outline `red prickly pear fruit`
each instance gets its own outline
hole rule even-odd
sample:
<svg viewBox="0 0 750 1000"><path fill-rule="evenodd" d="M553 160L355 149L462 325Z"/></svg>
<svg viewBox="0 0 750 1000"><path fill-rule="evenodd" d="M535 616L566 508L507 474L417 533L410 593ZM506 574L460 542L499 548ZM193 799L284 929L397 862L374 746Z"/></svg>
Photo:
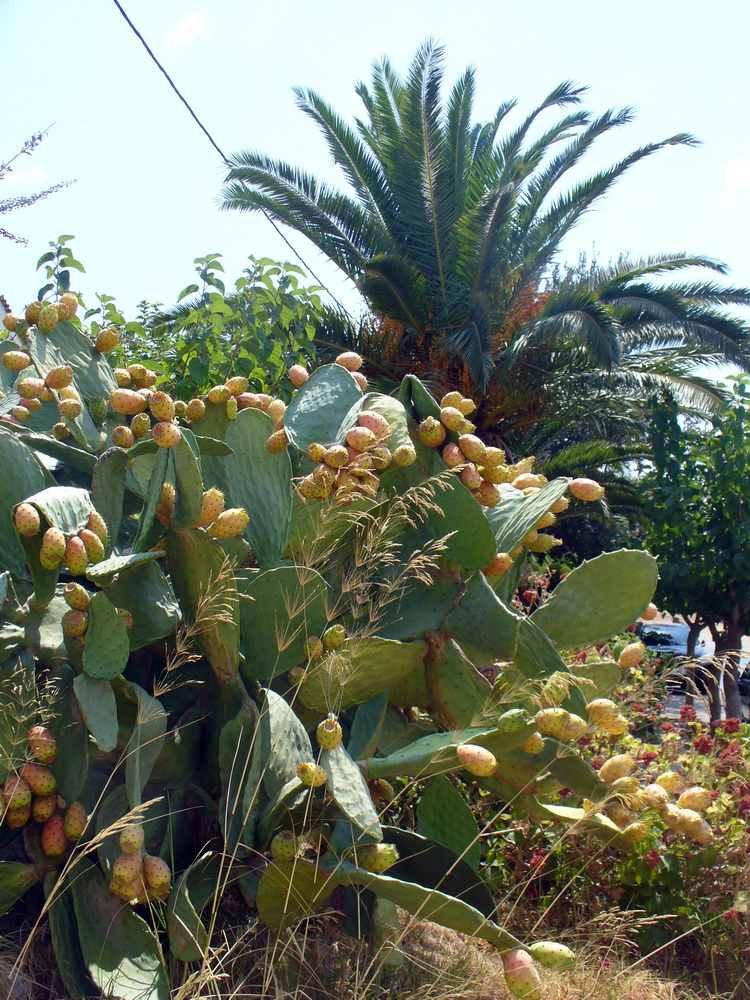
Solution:
<svg viewBox="0 0 750 1000"><path fill-rule="evenodd" d="M56 308L50 305L46 305L40 312L36 324L41 333L48 335L54 330L58 323L59 317Z"/></svg>
<svg viewBox="0 0 750 1000"><path fill-rule="evenodd" d="M159 857L146 854L143 859L143 872L145 884L149 890L158 890L170 885L171 879L171 870L167 862Z"/></svg>
<svg viewBox="0 0 750 1000"><path fill-rule="evenodd" d="M285 862L293 860L297 853L297 842L294 834L290 831L282 831L273 838L270 845L271 856L275 862Z"/></svg>
<svg viewBox="0 0 750 1000"><path fill-rule="evenodd" d="M309 371L301 365L292 365L288 371L288 377L294 387L299 388L309 379Z"/></svg>
<svg viewBox="0 0 750 1000"><path fill-rule="evenodd" d="M377 442L377 437L369 428L357 426L349 429L346 434L346 440L348 444L358 452L364 451L369 447L374 446Z"/></svg>
<svg viewBox="0 0 750 1000"><path fill-rule="evenodd" d="M354 380L362 392L366 392L368 385L367 379L361 371L356 371L351 373Z"/></svg>
<svg viewBox="0 0 750 1000"><path fill-rule="evenodd" d="M157 391L151 396L148 403L151 414L158 421L165 421L169 422L173 420L175 416L175 404L169 395L161 391Z"/></svg>
<svg viewBox="0 0 750 1000"><path fill-rule="evenodd" d="M223 493L219 490L215 488L211 488L203 493L201 517L196 526L199 527L204 527L213 523L219 516L223 512L225 500Z"/></svg>
<svg viewBox="0 0 750 1000"><path fill-rule="evenodd" d="M407 467L412 465L416 460L416 451L412 445L405 444L397 447L392 454L393 462L400 467Z"/></svg>
<svg viewBox="0 0 750 1000"><path fill-rule="evenodd" d="M484 570L484 575L489 578L497 577L501 576L509 570L513 563L513 560L509 553L501 552L496 554L491 563Z"/></svg>
<svg viewBox="0 0 750 1000"><path fill-rule="evenodd" d="M14 523L17 531L24 537L31 537L39 533L41 525L41 519L38 511L33 505L26 503L22 503L17 506L14 513Z"/></svg>
<svg viewBox="0 0 750 1000"><path fill-rule="evenodd" d="M80 400L68 398L60 400L57 405L58 413L62 418L71 419L76 419L83 412L83 406Z"/></svg>
<svg viewBox="0 0 750 1000"><path fill-rule="evenodd" d="M622 651L618 659L618 664L625 669L633 668L641 663L645 655L645 646L640 642L636 642L627 645Z"/></svg>
<svg viewBox="0 0 750 1000"><path fill-rule="evenodd" d="M31 816L35 822L42 824L46 823L55 812L57 807L57 797L55 793L51 795L42 797L35 797L32 802L31 809Z"/></svg>
<svg viewBox="0 0 750 1000"><path fill-rule="evenodd" d="M462 434L459 438L458 444L464 454L469 461L478 464L482 464L486 454L486 446L481 439L472 434Z"/></svg>
<svg viewBox="0 0 750 1000"><path fill-rule="evenodd" d="M135 436L132 430L127 425L118 425L111 431L111 439L114 446L126 449L130 448L135 442Z"/></svg>
<svg viewBox="0 0 750 1000"><path fill-rule="evenodd" d="M71 575L84 575L89 562L84 541L79 536L75 536L67 540L65 548L65 564L68 570Z"/></svg>
<svg viewBox="0 0 750 1000"><path fill-rule="evenodd" d="M195 398L188 401L186 416L187 420L192 423L198 421L204 417L206 408L205 404L202 400Z"/></svg>
<svg viewBox="0 0 750 1000"><path fill-rule="evenodd" d="M7 370L15 372L22 371L31 364L31 358L27 353L20 351L7 351L2 356L2 361L3 365Z"/></svg>
<svg viewBox="0 0 750 1000"><path fill-rule="evenodd" d="M250 519L246 511L242 508L231 508L222 512L219 516L207 529L207 533L210 537L221 539L236 537L243 533Z"/></svg>
<svg viewBox="0 0 750 1000"><path fill-rule="evenodd" d="M49 570L56 569L62 561L66 550L66 544L64 535L57 527L49 527L43 535L39 557L40 563L43 568Z"/></svg>
<svg viewBox="0 0 750 1000"><path fill-rule="evenodd" d="M541 982L531 954L525 950L518 947L507 952L503 958L503 966L506 986L513 996L525 1000L541 1000L542 994Z"/></svg>
<svg viewBox="0 0 750 1000"><path fill-rule="evenodd" d="M88 822L88 817L85 809L79 802L73 802L67 809L64 820L64 829L66 837L70 841L75 841L79 840L83 833Z"/></svg>
<svg viewBox="0 0 750 1000"><path fill-rule="evenodd" d="M398 861L400 856L394 844L379 843L381 844L372 844L357 850L355 860L359 867L376 874L386 870Z"/></svg>
<svg viewBox="0 0 750 1000"><path fill-rule="evenodd" d="M120 830L119 841L120 850L125 854L140 854L143 848L145 840L144 828L139 824L129 824Z"/></svg>
<svg viewBox="0 0 750 1000"><path fill-rule="evenodd" d="M575 961L575 953L569 948L556 942L548 941L539 941L530 946L529 951L534 959L543 966L555 970L566 970L572 967Z"/></svg>
<svg viewBox="0 0 750 1000"><path fill-rule="evenodd" d="M267 412L269 407L272 402L274 397L264 393L259 393L255 395L257 400L257 405L263 412Z"/></svg>
<svg viewBox="0 0 750 1000"><path fill-rule="evenodd" d="M132 903L139 902L145 902L147 899L146 888L143 879L142 873L139 871L133 879L127 882L121 880L116 878L112 878L108 887L111 894L124 902Z"/></svg>
<svg viewBox="0 0 750 1000"><path fill-rule="evenodd" d="M6 810L17 810L24 809L31 806L32 796L32 791L24 779L18 775L12 774L7 778L3 788L3 802Z"/></svg>
<svg viewBox="0 0 750 1000"><path fill-rule="evenodd" d="M89 516L87 523L86 528L98 536L102 543L106 546L108 539L108 531L106 523L101 515L96 510L92 510Z"/></svg>
<svg viewBox="0 0 750 1000"><path fill-rule="evenodd" d="M569 490L572 496L584 502L593 502L599 500L604 494L604 489L600 484L593 480L585 478L578 478L572 480L569 485Z"/></svg>
<svg viewBox="0 0 750 1000"><path fill-rule="evenodd" d="M473 463L469 463L463 467L459 473L459 477L464 485L471 490L478 490L481 486L483 481L482 477L477 468Z"/></svg>
<svg viewBox="0 0 750 1000"><path fill-rule="evenodd" d="M344 352L335 357L335 363L343 367L351 372L357 372L362 366L363 361L360 355L354 352Z"/></svg>
<svg viewBox="0 0 750 1000"><path fill-rule="evenodd" d="M311 788L322 787L327 781L327 772L320 766L312 762L302 762L297 769L297 775L304 785Z"/></svg>
<svg viewBox="0 0 750 1000"><path fill-rule="evenodd" d="M334 749L341 744L342 736L342 729L336 718L330 717L318 725L316 732L317 742L322 749L328 751Z"/></svg>
<svg viewBox="0 0 750 1000"><path fill-rule="evenodd" d="M8 809L4 817L9 828L14 829L21 829L28 822L32 815L32 809L28 806L13 810Z"/></svg>
<svg viewBox="0 0 750 1000"><path fill-rule="evenodd" d="M441 409L440 420L448 430L454 431L458 431L465 419L460 410L454 407L444 407Z"/></svg>
<svg viewBox="0 0 750 1000"><path fill-rule="evenodd" d="M442 459L449 468L454 468L466 464L467 459L457 444L450 442L443 447L442 455Z"/></svg>
<svg viewBox="0 0 750 1000"><path fill-rule="evenodd" d="M266 449L270 454L275 455L281 454L286 451L289 442L286 431L287 430L281 429L270 435L266 442Z"/></svg>
<svg viewBox="0 0 750 1000"><path fill-rule="evenodd" d="M124 853L116 858L113 864L112 871L112 877L123 883L128 883L142 873L142 858L140 852L128 854Z"/></svg>
<svg viewBox="0 0 750 1000"><path fill-rule="evenodd" d="M73 582L68 582L63 589L63 597L70 608L79 611L86 611L89 605L90 597L84 587L77 583Z"/></svg>
<svg viewBox="0 0 750 1000"><path fill-rule="evenodd" d="M245 392L236 398L238 409L239 410L250 408L259 408L259 406L257 394L250 392Z"/></svg>
<svg viewBox="0 0 750 1000"><path fill-rule="evenodd" d="M376 411L364 410L358 414L358 424L371 430L376 436L379 441L386 441L390 437L391 429L390 425L386 417Z"/></svg>
<svg viewBox="0 0 750 1000"><path fill-rule="evenodd" d="M480 777L487 777L493 773L497 765L496 757L487 749L477 745L469 744L463 744L456 747L456 753L460 764L469 774Z"/></svg>
<svg viewBox="0 0 750 1000"><path fill-rule="evenodd" d="M58 814L53 814L44 825L41 834L41 844L43 852L50 857L59 857L67 850L68 843L64 828L64 824L63 817Z"/></svg>
<svg viewBox="0 0 750 1000"><path fill-rule="evenodd" d="M45 727L41 725L35 725L30 728L27 736L29 748L31 754L35 760L43 764L49 764L54 763L57 758L57 743L51 732Z"/></svg>
<svg viewBox="0 0 750 1000"><path fill-rule="evenodd" d="M109 406L116 412L125 415L131 416L145 411L148 405L147 400L138 392L125 388L121 388L111 393L109 399Z"/></svg>
<svg viewBox="0 0 750 1000"><path fill-rule="evenodd" d="M118 346L120 339L120 331L113 327L102 329L97 335L94 346L96 351L100 353L107 353L112 351Z"/></svg>
<svg viewBox="0 0 750 1000"><path fill-rule="evenodd" d="M335 469L340 468L347 464L349 457L348 452L346 447L342 445L334 445L326 450L323 459L324 463L330 467Z"/></svg>
<svg viewBox="0 0 750 1000"><path fill-rule="evenodd" d="M446 435L446 431L444 425L438 420L432 416L428 416L419 424L417 433L420 441L427 447L439 447L445 441Z"/></svg>
<svg viewBox="0 0 750 1000"><path fill-rule="evenodd" d="M57 788L57 782L55 777L51 771L43 765L38 763L27 763L20 768L20 776L26 783L34 795L43 797L54 794Z"/></svg>
<svg viewBox="0 0 750 1000"><path fill-rule="evenodd" d="M78 536L84 544L85 550L90 563L96 564L104 560L105 556L105 550L102 541L96 533L90 529L84 528L78 534Z"/></svg>
<svg viewBox="0 0 750 1000"><path fill-rule="evenodd" d="M171 448L175 447L181 439L182 435L180 429L176 424L168 422L160 422L155 424L151 431L152 437L159 447Z"/></svg>

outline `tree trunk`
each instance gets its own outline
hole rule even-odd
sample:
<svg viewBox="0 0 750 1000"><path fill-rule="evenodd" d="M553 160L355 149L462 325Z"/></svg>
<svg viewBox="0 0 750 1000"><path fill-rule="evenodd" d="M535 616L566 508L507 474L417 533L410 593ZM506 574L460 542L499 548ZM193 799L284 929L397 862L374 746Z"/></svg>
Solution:
<svg viewBox="0 0 750 1000"><path fill-rule="evenodd" d="M742 628L740 624L734 621L726 626L716 650L716 656L722 658L724 667L723 678L727 718L742 718L742 708L737 681L739 672L739 659L741 650Z"/></svg>
<svg viewBox="0 0 750 1000"><path fill-rule="evenodd" d="M720 659L720 649L723 638L723 633L719 633L716 627L718 623L710 620L708 624L715 646L713 660L707 672L705 679L709 704L709 712L711 721L721 720L722 712L721 688L720 681L721 672Z"/></svg>
<svg viewBox="0 0 750 1000"><path fill-rule="evenodd" d="M692 660L694 654L696 643L704 623L697 619L691 622L687 617L686 619L689 625L689 632L686 647L686 655L688 660ZM685 705L693 706L696 690L696 668L694 664L686 668L686 684Z"/></svg>

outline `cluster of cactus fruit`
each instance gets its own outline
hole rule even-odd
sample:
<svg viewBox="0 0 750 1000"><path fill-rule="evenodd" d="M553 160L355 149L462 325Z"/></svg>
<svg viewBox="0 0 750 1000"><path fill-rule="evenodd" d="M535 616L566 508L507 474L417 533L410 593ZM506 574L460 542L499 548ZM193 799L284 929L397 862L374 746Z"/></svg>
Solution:
<svg viewBox="0 0 750 1000"><path fill-rule="evenodd" d="M349 351L312 372L295 363L276 397L253 391L249 379L235 375L197 400L175 400L161 374L138 364L112 369L105 355L117 342L117 330L87 337L68 300L5 323L15 338L1 345L0 464L14 473L0 478L0 762L6 812L0 847L21 831L29 865L0 860L0 896L4 908L42 879L54 944L70 996L169 997L168 959L198 961L210 947L205 911L219 886L234 883L272 935L328 906L334 889L355 926L398 960L397 907L494 943L502 955L513 995L539 997L538 964L564 969L573 953L554 942L523 943L496 922L496 905L483 877L480 833L464 797L468 790L497 803L498 825L511 808L626 852L646 849L636 812L651 807L650 826L680 824L699 847L709 835L693 819L704 799L694 789L671 804L638 776L615 757L597 774L582 757L577 741L583 733L603 733L613 751L628 722L608 698L635 655L570 667L565 652L621 632L647 610L658 578L653 558L641 550L609 552L574 569L532 615L513 602L527 553L548 551L557 541L545 532L573 501L596 502L603 492L592 480L547 479L482 441L469 419L475 403L454 392L437 401L413 375L391 396L369 391L360 356ZM418 832L389 825L395 778L419 785ZM556 804L563 786L579 799L577 807ZM122 942L138 943L138 969ZM147 907L163 907L164 919L150 920Z"/></svg>

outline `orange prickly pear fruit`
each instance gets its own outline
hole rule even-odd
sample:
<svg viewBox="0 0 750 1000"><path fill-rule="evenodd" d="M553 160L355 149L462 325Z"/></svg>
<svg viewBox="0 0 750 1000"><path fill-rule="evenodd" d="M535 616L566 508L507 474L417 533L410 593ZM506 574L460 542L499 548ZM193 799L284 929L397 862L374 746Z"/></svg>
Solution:
<svg viewBox="0 0 750 1000"><path fill-rule="evenodd" d="M22 503L17 506L14 513L14 523L17 531L25 537L30 537L38 534L41 526L41 519L38 511L32 504Z"/></svg>
<svg viewBox="0 0 750 1000"><path fill-rule="evenodd" d="M51 732L45 727L41 725L35 725L30 728L27 738L30 752L35 760L43 764L49 764L54 763L57 757L57 743Z"/></svg>
<svg viewBox="0 0 750 1000"><path fill-rule="evenodd" d="M351 372L357 372L362 366L363 361L360 355L354 352L344 352L335 357L335 363L345 368Z"/></svg>
<svg viewBox="0 0 750 1000"><path fill-rule="evenodd" d="M89 560L84 542L80 537L75 536L67 540L65 550L65 564L68 570L71 575L82 575L85 573Z"/></svg>
<svg viewBox="0 0 750 1000"><path fill-rule="evenodd" d="M160 422L155 424L151 431L152 437L160 447L171 448L175 447L181 439L182 434L177 424L166 422Z"/></svg>
<svg viewBox="0 0 750 1000"><path fill-rule="evenodd" d="M62 561L66 550L66 544L64 535L57 527L51 527L43 534L39 558L43 568L50 570L57 568Z"/></svg>
<svg viewBox="0 0 750 1000"><path fill-rule="evenodd" d="M107 353L113 350L118 346L120 339L120 333L115 327L110 327L100 331L97 336L95 342L95 349L101 353Z"/></svg>

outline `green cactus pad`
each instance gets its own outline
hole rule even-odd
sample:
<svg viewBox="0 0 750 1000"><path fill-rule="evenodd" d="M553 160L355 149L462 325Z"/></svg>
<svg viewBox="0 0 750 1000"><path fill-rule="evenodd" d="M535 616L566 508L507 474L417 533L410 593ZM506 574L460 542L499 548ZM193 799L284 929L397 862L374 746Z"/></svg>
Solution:
<svg viewBox="0 0 750 1000"><path fill-rule="evenodd" d="M153 552L149 551L127 555L115 555L97 564L89 565L86 574L87 579L98 586L103 588L111 586L115 579L121 580L129 574L143 566L163 557L164 553L160 551Z"/></svg>
<svg viewBox="0 0 750 1000"><path fill-rule="evenodd" d="M128 660L130 649L127 630L116 609L102 591L93 595L88 606L88 626L82 660L84 671L89 677L108 680L117 676L124 670Z"/></svg>
<svg viewBox="0 0 750 1000"><path fill-rule="evenodd" d="M370 889L379 896L387 899L423 920L431 920L461 933L487 940L502 951L522 946L521 942L501 928L478 910L462 901L436 890L381 874L377 875L357 868L347 862L341 862L332 875L340 884L359 885Z"/></svg>
<svg viewBox="0 0 750 1000"><path fill-rule="evenodd" d="M430 512L429 525L435 540L451 535L446 542L446 555L465 569L470 571L486 568L496 554L495 536L484 512L469 491L453 473L446 472L425 482L423 486L432 486L432 500L442 513Z"/></svg>
<svg viewBox="0 0 750 1000"><path fill-rule="evenodd" d="M264 763L262 780L264 793L272 800L291 780L296 778L298 765L313 758L313 751L307 731L287 701L270 689L265 689L259 707L258 739L260 744L260 756Z"/></svg>
<svg viewBox="0 0 750 1000"><path fill-rule="evenodd" d="M552 481L531 497L524 498L522 493L513 486L505 485L501 487L502 498L496 507L488 510L487 516L494 529L496 540L496 551L511 552L519 545L524 537L531 531L541 518L568 489L569 478L560 477ZM524 500L519 504L517 497L519 494ZM489 565L489 559L484 565Z"/></svg>
<svg viewBox="0 0 750 1000"><path fill-rule="evenodd" d="M414 411L418 423L430 416L439 419L441 411L440 405L426 388L419 378L411 374L407 374L402 380L397 397L408 411Z"/></svg>
<svg viewBox="0 0 750 1000"><path fill-rule="evenodd" d="M220 615L215 614L200 632L199 642L218 677L225 682L236 678L239 658L239 603L234 577L229 569L222 549L200 529L189 529L185 531L170 531L167 536L167 553L170 575L181 610L187 621L194 622L196 611L203 607L208 596L213 597L212 606L223 609Z"/></svg>
<svg viewBox="0 0 750 1000"><path fill-rule="evenodd" d="M591 701L597 698L608 698L627 672L613 660L588 660L581 663L577 662L570 667L570 672L574 675L593 683L580 686L586 701Z"/></svg>
<svg viewBox="0 0 750 1000"><path fill-rule="evenodd" d="M446 775L439 775L429 779L422 792L417 807L418 828L421 835L453 851L476 870L480 859L480 847L479 830L473 813L461 794Z"/></svg>
<svg viewBox="0 0 750 1000"><path fill-rule="evenodd" d="M547 738L542 753L535 756L539 764L543 765L563 786L568 788L577 795L596 801L604 800L611 790L598 776L596 771L584 760L573 746Z"/></svg>
<svg viewBox="0 0 750 1000"><path fill-rule="evenodd" d="M321 752L320 763L326 771L328 776L326 791L336 803L344 817L371 839L381 841L382 833L377 812L373 804L367 784L359 768L341 744L336 749Z"/></svg>
<svg viewBox="0 0 750 1000"><path fill-rule="evenodd" d="M57 742L58 752L57 759L50 767L57 781L58 792L68 802L76 801L85 783L89 761L89 741L74 689L74 672L67 664L59 664L48 674L47 685L51 694L48 719L45 723Z"/></svg>
<svg viewBox="0 0 750 1000"><path fill-rule="evenodd" d="M225 438L234 453L225 460L225 475L233 506L245 507L251 519L244 532L262 568L277 565L286 546L291 522L292 498L292 469L290 457L286 448L281 454L273 455L266 450L266 441L274 430L274 422L259 409L249 408L241 411L230 424Z"/></svg>
<svg viewBox="0 0 750 1000"><path fill-rule="evenodd" d="M515 666L523 676L529 679L541 678L557 672L568 672L568 668L546 634L529 618L525 618L520 622L518 647L513 660ZM585 706L587 699L578 688L573 687L563 703L563 708L580 715L585 714Z"/></svg>
<svg viewBox="0 0 750 1000"><path fill-rule="evenodd" d="M20 656L0 665L0 781L4 782L15 765L26 757L26 736L31 719L36 719L36 703L34 661L30 654L24 651Z"/></svg>
<svg viewBox="0 0 750 1000"><path fill-rule="evenodd" d="M118 448L112 448L102 454L93 469L91 492L91 500L95 508L103 518L107 526L108 534L108 541L105 547L105 553L110 556L119 534L127 473L128 457L126 452Z"/></svg>
<svg viewBox="0 0 750 1000"><path fill-rule="evenodd" d="M86 727L93 737L102 752L108 753L116 748L118 735L118 721L116 700L110 681L81 674L72 682L78 706Z"/></svg>
<svg viewBox="0 0 750 1000"><path fill-rule="evenodd" d="M195 434L194 438L201 456L210 457L225 457L232 454L232 449L224 440L204 435Z"/></svg>
<svg viewBox="0 0 750 1000"><path fill-rule="evenodd" d="M492 688L490 684L464 655L458 645L444 635L430 638L430 649L426 659L424 673L429 701L430 714L441 729L459 729L480 725L483 720L497 715L497 708L492 706Z"/></svg>
<svg viewBox="0 0 750 1000"><path fill-rule="evenodd" d="M421 580L409 581L399 596L385 605L378 617L376 625L377 633L380 637L399 640L408 640L423 637L426 633L438 630L458 600L460 592L461 582L455 574L435 574L432 582L428 584Z"/></svg>
<svg viewBox="0 0 750 1000"><path fill-rule="evenodd" d="M273 862L264 869L258 885L256 903L259 919L270 929L276 931L289 927L306 917L311 915L323 906L338 883L328 870L317 864L299 858L289 862Z"/></svg>
<svg viewBox="0 0 750 1000"><path fill-rule="evenodd" d="M356 760L373 756L376 752L388 704L388 692L384 692L360 704L357 708L350 729L347 751L351 757Z"/></svg>
<svg viewBox="0 0 750 1000"><path fill-rule="evenodd" d="M445 621L445 629L448 635L457 641L475 664L513 659L517 648L519 627L523 617L510 606L499 599L483 574L476 572L468 581L464 595Z"/></svg>
<svg viewBox="0 0 750 1000"><path fill-rule="evenodd" d="M154 521L161 494L163 484L169 477L174 478L170 465L172 461L170 454L171 449L160 448L154 457L147 485L144 494L144 503L140 514L138 532L133 544L134 553L142 552L154 544L154 532L156 528Z"/></svg>
<svg viewBox="0 0 750 1000"><path fill-rule="evenodd" d="M69 321L61 321L49 336L45 336L32 327L29 331L31 354L37 366L51 362L53 357L61 357L63 361L57 361L43 372L43 378L55 364L68 364L73 370L75 381L81 395L86 399L99 395L108 396L117 386L112 370L105 356L95 350L91 341L83 332Z"/></svg>
<svg viewBox="0 0 750 1000"><path fill-rule="evenodd" d="M3 471L0 477L0 569L8 570L16 577L23 575L25 559L29 561L35 586L39 577L40 585L46 580L53 588L58 573L45 571L39 566L38 555L41 544L41 534L30 538L20 538L16 533L12 518L13 508L54 481L29 448L15 435L0 429L0 467Z"/></svg>
<svg viewBox="0 0 750 1000"><path fill-rule="evenodd" d="M107 589L108 598L118 608L123 608L131 612L134 624L127 630L131 652L172 635L180 625L182 618L171 584L156 561L148 561L140 564L135 572L127 572L120 574Z"/></svg>
<svg viewBox="0 0 750 1000"><path fill-rule="evenodd" d="M166 714L159 700L151 696L137 684L131 683L128 688L129 695L136 704L136 720L126 750L125 779L128 801L131 808L139 807L144 787L150 778L151 772L163 746L167 722Z"/></svg>
<svg viewBox="0 0 750 1000"><path fill-rule="evenodd" d="M247 699L236 716L221 729L219 748L219 765L222 782L222 789L218 813L219 822L223 833L226 853L232 857L239 847L249 851L254 845L255 824L259 806L259 788L264 761L260 741L257 737L258 712L253 703Z"/></svg>
<svg viewBox="0 0 750 1000"><path fill-rule="evenodd" d="M604 640L632 625L646 608L652 597L658 581L658 571L655 559L647 551L619 550L605 553L583 563L570 572L556 587L548 601L533 613L532 620L547 634L557 647L567 649Z"/></svg>
<svg viewBox="0 0 750 1000"><path fill-rule="evenodd" d="M177 445L171 450L174 467L176 500L172 517L172 524L175 529L190 528L197 524L200 519L202 510L203 488L200 467L196 452L191 445L191 434L186 429Z"/></svg>
<svg viewBox="0 0 750 1000"><path fill-rule="evenodd" d="M304 645L309 636L320 635L325 627L328 587L318 572L304 566L283 566L250 575L241 571L237 573L239 591L243 596L239 608L242 648L245 658L243 672L263 682L305 661Z"/></svg>
<svg viewBox="0 0 750 1000"><path fill-rule="evenodd" d="M285 425L290 443L300 451L306 452L310 444L317 443L327 446L340 442L342 426L353 407L361 403L362 393L351 374L340 365L330 364L317 369L296 393L284 415Z"/></svg>
<svg viewBox="0 0 750 1000"><path fill-rule="evenodd" d="M525 804L530 814L546 819L552 820L580 830L580 832L591 835L624 853L633 853L636 849L634 844L624 837L618 827L607 817L598 813L587 817L583 809L556 805L550 805L534 800Z"/></svg>
<svg viewBox="0 0 750 1000"><path fill-rule="evenodd" d="M185 962L199 962L206 956L209 943L209 934L200 916L206 904L216 896L229 875L227 859L219 852L207 852L196 860L179 878L169 898L167 910L167 927L171 955ZM238 877L235 870L232 877Z"/></svg>
<svg viewBox="0 0 750 1000"><path fill-rule="evenodd" d="M99 867L84 857L77 862L75 877L70 883L82 956L89 974L104 995L121 997L130 1000L169 1000L170 993L166 973L166 965L156 936L147 922L109 892L106 880Z"/></svg>
<svg viewBox="0 0 750 1000"><path fill-rule="evenodd" d="M44 891L47 903L47 917L58 970L69 995L76 998L95 996L100 991L89 975L82 957L72 896L69 890L69 880L56 870L47 874L44 879Z"/></svg>
<svg viewBox="0 0 750 1000"><path fill-rule="evenodd" d="M86 527L90 514L94 508L88 490L65 486L53 486L26 498L27 502L37 507L51 525L57 527L68 537Z"/></svg>
<svg viewBox="0 0 750 1000"><path fill-rule="evenodd" d="M360 639L347 639L341 649L322 658L313 664L300 688L299 698L305 706L321 712L333 710L339 711L365 701L398 683L421 663L427 651L427 644L420 640L404 643L373 637Z"/></svg>
<svg viewBox="0 0 750 1000"><path fill-rule="evenodd" d="M69 443L59 441L42 433L23 431L23 443L37 451L56 459L66 465L70 466L78 471L90 476L93 472L97 460L96 456Z"/></svg>

